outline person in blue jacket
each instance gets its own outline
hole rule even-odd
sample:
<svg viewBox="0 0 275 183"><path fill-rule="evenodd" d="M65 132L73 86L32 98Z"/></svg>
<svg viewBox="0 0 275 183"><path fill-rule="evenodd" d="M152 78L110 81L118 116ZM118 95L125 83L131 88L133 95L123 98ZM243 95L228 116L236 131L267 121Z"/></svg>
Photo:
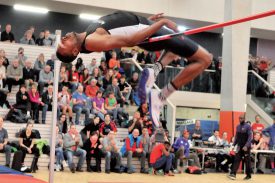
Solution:
<svg viewBox="0 0 275 183"><path fill-rule="evenodd" d="M269 137L270 141L269 139L269 145L268 143L269 149L274 151L275 149L275 119L273 119L273 125L269 126L271 127L265 128L262 132L262 133ZM275 172L274 157L273 155L270 159L271 159L271 162L272 172Z"/></svg>

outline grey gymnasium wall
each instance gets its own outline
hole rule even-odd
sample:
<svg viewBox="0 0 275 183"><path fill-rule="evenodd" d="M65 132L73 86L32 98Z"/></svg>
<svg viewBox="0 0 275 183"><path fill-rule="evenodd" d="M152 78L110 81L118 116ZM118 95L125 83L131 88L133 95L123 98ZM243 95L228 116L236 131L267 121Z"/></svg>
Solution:
<svg viewBox="0 0 275 183"><path fill-rule="evenodd" d="M53 32L58 29L63 31L63 35L65 32L69 32L73 31L78 32L84 31L89 24L89 21L79 19L79 17L75 15L61 13L51 12L47 14L35 14L24 12L16 11L12 8L14 7L0 5L0 17L1 31L5 30L5 25L9 22L12 26L12 31L15 36L16 42L19 42L20 38L23 36L25 31L32 25L36 27L35 33L36 39L39 35L39 32L45 29L49 29L52 33Z"/></svg>
<svg viewBox="0 0 275 183"><path fill-rule="evenodd" d="M2 32L5 28L5 24L10 23L12 26L12 31L15 36L16 42L19 42L20 38L23 36L25 31L32 25L36 27L35 36L37 37L39 36L39 32L45 29L49 29L52 33L57 29L61 29L64 36L64 33L73 31L78 32L82 32L86 29L89 24L89 21L79 19L77 15L53 12L49 12L48 14L35 14L24 12L14 11L13 7L2 5L0 5L0 25L2 25L1 30ZM190 38L197 42L201 45L206 48L216 57L221 56L222 52L222 38L220 34L215 33L211 33L205 32L206 33L201 33L189 36ZM256 56L257 44L257 39L252 39L251 42L250 49L252 54Z"/></svg>

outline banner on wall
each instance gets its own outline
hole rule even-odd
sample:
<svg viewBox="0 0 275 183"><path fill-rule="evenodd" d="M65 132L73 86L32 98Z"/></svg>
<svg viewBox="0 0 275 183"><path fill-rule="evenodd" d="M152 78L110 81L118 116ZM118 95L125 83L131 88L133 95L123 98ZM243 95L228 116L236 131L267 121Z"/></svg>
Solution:
<svg viewBox="0 0 275 183"><path fill-rule="evenodd" d="M203 132L203 140L207 140L213 133L214 130L219 129L219 126L218 121L214 120L200 120L201 128ZM195 121L198 119L183 119L177 118L176 121L175 131L178 131L178 134L181 134L182 131L186 129L192 134L194 130L195 126Z"/></svg>

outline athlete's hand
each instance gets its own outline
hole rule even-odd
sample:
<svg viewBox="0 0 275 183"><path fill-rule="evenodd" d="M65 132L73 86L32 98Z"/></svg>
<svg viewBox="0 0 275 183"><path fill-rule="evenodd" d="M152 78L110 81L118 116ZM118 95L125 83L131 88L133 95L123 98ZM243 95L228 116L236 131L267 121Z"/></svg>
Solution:
<svg viewBox="0 0 275 183"><path fill-rule="evenodd" d="M176 23L170 20L165 18L166 19L163 19L164 22L166 27L174 31L175 32L179 32L178 27Z"/></svg>
<svg viewBox="0 0 275 183"><path fill-rule="evenodd" d="M163 14L165 13L160 13L153 15L147 18L150 20L154 21L158 21L163 18L164 18Z"/></svg>

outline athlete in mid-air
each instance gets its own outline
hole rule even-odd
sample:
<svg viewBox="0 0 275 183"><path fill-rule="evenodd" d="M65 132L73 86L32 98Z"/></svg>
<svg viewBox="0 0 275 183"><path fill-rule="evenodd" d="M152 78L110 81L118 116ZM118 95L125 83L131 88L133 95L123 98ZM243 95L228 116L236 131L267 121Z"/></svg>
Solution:
<svg viewBox="0 0 275 183"><path fill-rule="evenodd" d="M66 62L73 62L79 53L86 53L106 51L111 50L116 48L138 46L149 51L153 51L166 50L159 62L156 62L153 67L144 69L141 76L139 86L139 94L141 101L145 101L147 95L149 92L149 105L151 117L156 127L159 127L159 118L161 109L166 99L175 91L192 80L206 69L210 65L212 58L211 54L192 40L185 36L175 37L171 39L155 42L141 43L148 38L170 34L171 34L177 31L177 26L173 21L163 18L162 14L158 14L148 18L142 17L129 12L118 11L112 14L101 17L98 21L92 23L85 32L79 33L72 32L65 35L58 46L56 54L59 60ZM178 75L159 92L156 90L151 90L158 75L161 70L178 56L186 58L191 63L181 71Z"/></svg>

